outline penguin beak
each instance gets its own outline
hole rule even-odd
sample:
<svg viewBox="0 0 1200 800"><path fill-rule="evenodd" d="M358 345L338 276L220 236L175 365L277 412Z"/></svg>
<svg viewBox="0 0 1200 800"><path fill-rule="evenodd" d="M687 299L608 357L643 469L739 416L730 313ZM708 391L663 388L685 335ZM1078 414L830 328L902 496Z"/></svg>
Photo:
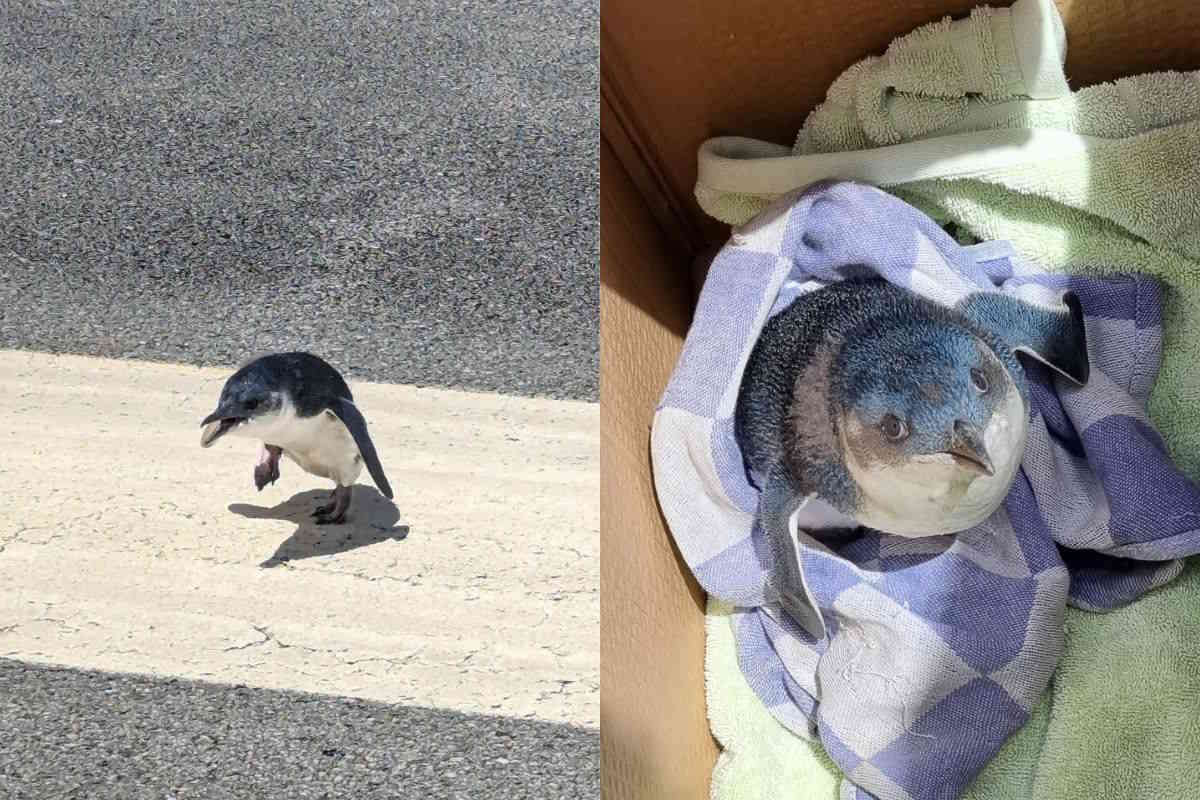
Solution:
<svg viewBox="0 0 1200 800"><path fill-rule="evenodd" d="M210 447L219 438L243 421L242 417L229 413L222 407L218 407L218 409L206 417L201 424L203 428L201 439L201 446L205 448Z"/></svg>
<svg viewBox="0 0 1200 800"><path fill-rule="evenodd" d="M960 420L955 422L951 439L951 444L947 451L959 466L986 476L994 476L995 470L992 461L984 445L981 433L977 428L969 423Z"/></svg>

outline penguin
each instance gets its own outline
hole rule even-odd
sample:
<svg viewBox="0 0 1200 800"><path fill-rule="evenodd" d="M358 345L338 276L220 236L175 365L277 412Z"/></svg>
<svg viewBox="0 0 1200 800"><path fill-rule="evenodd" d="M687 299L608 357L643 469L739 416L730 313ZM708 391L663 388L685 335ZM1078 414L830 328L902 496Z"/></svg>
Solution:
<svg viewBox="0 0 1200 800"><path fill-rule="evenodd" d="M340 373L322 358L307 352L289 352L264 355L239 368L224 384L216 409L202 421L201 447L207 448L226 435L257 439L263 444L254 471L254 484L259 491L278 480L280 456L285 456L310 474L333 480L336 485L327 502L313 511L317 524L335 524L343 521L351 501L351 488L365 465L376 486L387 499L394 497L367 429L366 421L354 402L353 395Z"/></svg>
<svg viewBox="0 0 1200 800"><path fill-rule="evenodd" d="M796 553L795 529L841 531L865 527L889 534L912 537L952 534L982 523L1004 500L1022 460L1030 415L1030 392L1017 352L1033 358L1080 386L1088 382L1089 366L1082 308L1073 292L1064 293L1062 309L1045 308L998 292L977 292L950 309L877 277L845 280L802 295L768 321L748 356L736 400L734 430L750 480L760 489L759 517L773 557L772 589L791 615L812 631L812 601L806 597Z"/></svg>

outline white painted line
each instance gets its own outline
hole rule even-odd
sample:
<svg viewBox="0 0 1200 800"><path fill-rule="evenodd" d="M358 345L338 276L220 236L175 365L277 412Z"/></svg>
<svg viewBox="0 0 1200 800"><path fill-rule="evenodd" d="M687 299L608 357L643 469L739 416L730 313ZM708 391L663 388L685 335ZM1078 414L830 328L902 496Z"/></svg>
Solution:
<svg viewBox="0 0 1200 800"><path fill-rule="evenodd" d="M34 662L326 693L457 710L599 725L598 405L375 384L351 384L396 495L394 508L374 490L365 471L356 490L348 525L316 527L307 515L332 485L283 460L280 481L258 493L252 479L257 443L227 438L202 451L199 421L214 407L228 370L0 350L0 656ZM269 566L277 551L291 560Z"/></svg>

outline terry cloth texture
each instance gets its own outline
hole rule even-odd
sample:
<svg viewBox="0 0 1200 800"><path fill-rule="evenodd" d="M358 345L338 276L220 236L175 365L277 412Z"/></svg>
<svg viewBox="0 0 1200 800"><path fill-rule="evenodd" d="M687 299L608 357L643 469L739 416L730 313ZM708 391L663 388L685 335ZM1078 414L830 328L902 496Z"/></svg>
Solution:
<svg viewBox="0 0 1200 800"><path fill-rule="evenodd" d="M831 87L824 102L808 116L792 147L728 136L703 143L695 195L708 214L731 224L743 224L780 195L824 179L849 179L883 187L974 241L1010 241L1019 254L1050 272L1092 274L1111 265L1159 278L1165 287L1163 364L1149 403L1150 415L1180 467L1200 480L1200 416L1193 410L1200 385L1200 130L1200 72L1161 72L1132 76L1070 92L1063 68L1067 48L1062 21L1052 0L1018 0L1009 8L977 8L967 19L934 21L894 41L883 56L866 58L848 69Z"/></svg>
<svg viewBox="0 0 1200 800"><path fill-rule="evenodd" d="M1046 274L999 242L962 247L929 217L880 189L840 181L786 196L737 232L714 260L681 356L654 419L652 455L659 502L681 553L709 596L731 604L740 667L756 696L787 729L817 739L848 780L843 790L883 799L956 797L1023 724L1046 687L1062 652L1066 603L1097 611L1117 608L1179 575L1182 557L1200 550L1200 490L1172 462L1144 411L1160 356L1161 321L1158 285L1146 277L1093 278ZM976 292L999 291L1042 302L1069 287L1084 308L1092 371L1087 387L1073 387L1037 365L1027 366L1032 404L1029 439L1021 470L1003 506L983 525L957 535L910 539L867 532L834 550L804 535L798 558L831 632L816 641L764 600L768 550L756 521L758 490L749 482L733 432L732 414L744 364L765 321L801 293L865 271L950 306Z"/></svg>

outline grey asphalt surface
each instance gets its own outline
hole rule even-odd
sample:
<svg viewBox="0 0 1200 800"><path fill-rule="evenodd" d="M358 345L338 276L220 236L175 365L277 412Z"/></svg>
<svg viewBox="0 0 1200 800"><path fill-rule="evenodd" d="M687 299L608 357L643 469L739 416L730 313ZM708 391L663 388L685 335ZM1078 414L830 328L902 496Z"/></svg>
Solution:
<svg viewBox="0 0 1200 800"><path fill-rule="evenodd" d="M311 349L354 378L596 401L598 360L598 4L579 2L356 2L340 4L245 2L180 3L35 0L0 4L0 347L222 366L271 350ZM524 798L598 797L599 736L595 730L261 690L45 668L0 659L0 796L7 798Z"/></svg>
<svg viewBox="0 0 1200 800"><path fill-rule="evenodd" d="M125 798L140 800L354 798L535 798L539 800L599 797L598 749L595 732L563 725L448 713L423 708L390 706L354 700L54 669L39 669L0 658L0 796L9 800Z"/></svg>
<svg viewBox="0 0 1200 800"><path fill-rule="evenodd" d="M38 1L0 4L0 347L230 365L269 350L313 349L353 378L596 400L598 384L598 3L507 0L318 3L227 0L196 4L124 0Z"/></svg>

